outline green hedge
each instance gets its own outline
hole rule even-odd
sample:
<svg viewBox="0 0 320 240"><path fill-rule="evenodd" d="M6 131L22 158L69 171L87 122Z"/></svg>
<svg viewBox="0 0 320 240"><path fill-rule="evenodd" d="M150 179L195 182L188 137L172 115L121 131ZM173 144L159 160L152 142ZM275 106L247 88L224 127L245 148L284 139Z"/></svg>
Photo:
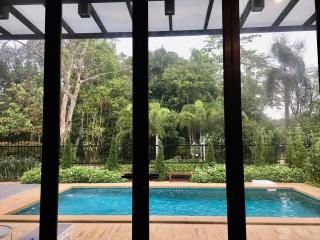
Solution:
<svg viewBox="0 0 320 240"><path fill-rule="evenodd" d="M101 183L122 182L126 181L120 177L124 171L129 170L129 165L125 165L121 170L115 171L111 171L104 168L83 166L74 166L70 168L60 170L60 183ZM274 165L267 165L265 166L246 166L244 171L245 181L251 181L254 179L267 179L276 182L305 182L307 175L302 169L294 168L290 168L286 166ZM202 183L224 183L226 178L224 165L218 164L212 166L204 165L196 167L196 164L166 164L169 173L174 171L185 172L192 172L191 181ZM21 183L40 183L40 168L36 167L24 173L20 179Z"/></svg>
<svg viewBox="0 0 320 240"><path fill-rule="evenodd" d="M61 169L59 175L60 183L105 183L124 182L125 180L121 178L121 172L117 171L110 171L106 169L97 167L74 166L67 169ZM40 168L36 167L24 173L20 179L20 182L28 184L33 183L40 183Z"/></svg>
<svg viewBox="0 0 320 240"><path fill-rule="evenodd" d="M170 161L164 161L166 168L167 174L168 176L170 172L194 172L196 168L202 165L205 165L202 163L177 163ZM119 171L120 171L123 173L131 172L132 170L132 164L123 164L119 167ZM150 163L149 166L150 172L154 172L154 163Z"/></svg>
<svg viewBox="0 0 320 240"><path fill-rule="evenodd" d="M29 170L33 168L37 163L37 161L33 158L18 158L11 156L13 157L8 157L1 159L0 160L0 179L1 181L10 180L14 180L20 177L24 172Z"/></svg>
<svg viewBox="0 0 320 240"><path fill-rule="evenodd" d="M244 170L244 180L248 182L254 180L254 179L259 180L265 179L270 180L276 182L305 182L307 176L304 170L296 168L290 168L286 166L274 165L268 165L264 166L246 166ZM224 183L226 177L224 165L216 165L214 166L205 166L197 168L194 172L192 176L191 181L195 182L204 183Z"/></svg>

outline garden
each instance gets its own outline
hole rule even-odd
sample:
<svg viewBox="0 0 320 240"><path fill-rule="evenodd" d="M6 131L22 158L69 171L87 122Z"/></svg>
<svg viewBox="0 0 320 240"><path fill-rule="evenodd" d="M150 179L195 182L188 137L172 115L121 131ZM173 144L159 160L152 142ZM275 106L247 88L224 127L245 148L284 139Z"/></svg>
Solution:
<svg viewBox="0 0 320 240"><path fill-rule="evenodd" d="M286 35L275 35L268 56L248 47L255 39L259 39L261 35L242 35L241 40L242 102L244 177L247 182L257 179L266 179L276 182L308 182L315 185L320 184L320 105L318 73L316 67L305 63L303 54L307 47L301 39L292 43ZM132 126L131 57L116 52L116 41L102 40L63 40L60 130L61 151L60 162L60 183L106 183L127 181L121 176L132 171ZM185 58L163 48L150 51L149 58L149 147L150 173L159 174L159 180L169 180L170 174L175 172L190 173L192 182L205 183L225 183L225 175L223 88L222 57L222 37L211 36L206 39L204 48L192 49L189 58ZM33 40L28 42L2 43L0 50L0 109L0 181L19 181L23 183L40 183L42 119L43 71L43 41ZM282 112L283 117L276 119L265 111L270 108Z"/></svg>

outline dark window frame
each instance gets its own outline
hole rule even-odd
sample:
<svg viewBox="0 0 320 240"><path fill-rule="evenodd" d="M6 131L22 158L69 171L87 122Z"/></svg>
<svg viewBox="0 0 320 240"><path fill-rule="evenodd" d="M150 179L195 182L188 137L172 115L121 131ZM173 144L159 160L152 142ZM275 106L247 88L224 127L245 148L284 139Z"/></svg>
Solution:
<svg viewBox="0 0 320 240"><path fill-rule="evenodd" d="M243 169L242 136L241 101L240 43L239 0L223 0L223 32L224 78L225 122L227 200L228 206L228 240L246 240L245 205ZM62 0L46 1L46 16L45 29L51 29L45 33L44 91L42 169L41 188L40 227L40 239L47 240L53 240L57 238L58 207L59 145L60 85L61 37L62 11ZM132 13L133 25L133 144L133 194L132 239L149 240L149 207L148 144L148 10L148 0L134 0ZM320 48L319 27L317 23L318 67L320 62ZM320 19L320 5L319 0L315 0L317 20Z"/></svg>

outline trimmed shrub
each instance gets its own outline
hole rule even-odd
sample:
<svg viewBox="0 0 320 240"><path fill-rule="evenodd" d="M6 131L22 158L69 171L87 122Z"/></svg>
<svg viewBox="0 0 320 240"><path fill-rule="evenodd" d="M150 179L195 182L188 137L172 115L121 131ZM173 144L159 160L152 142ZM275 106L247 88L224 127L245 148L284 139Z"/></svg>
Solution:
<svg viewBox="0 0 320 240"><path fill-rule="evenodd" d="M268 165L264 166L246 166L244 169L244 173L245 181L251 181L255 179L257 180L261 180L265 179L270 180L276 182L305 182L306 180L306 174L304 170L299 168L291 168L287 166L279 165Z"/></svg>
<svg viewBox="0 0 320 240"><path fill-rule="evenodd" d="M175 172L194 172L196 168L197 168L202 165L205 165L202 163L169 163L165 162L165 163L168 173Z"/></svg>
<svg viewBox="0 0 320 240"><path fill-rule="evenodd" d="M11 156L13 157L7 157L3 159L0 159L0 180L4 181L5 180L14 180L20 177L24 172L29 170L33 168L37 163L37 161L33 158L18 158Z"/></svg>
<svg viewBox="0 0 320 240"><path fill-rule="evenodd" d="M268 165L264 166L246 166L244 169L244 181L260 180L267 179L276 182L306 182L306 174L304 170L297 168L290 168L286 166L276 165ZM195 182L206 183L224 183L226 178L224 165L216 165L214 166L208 166L200 167L196 169L192 176L191 181Z"/></svg>
<svg viewBox="0 0 320 240"><path fill-rule="evenodd" d="M106 169L102 168L94 167L74 166L67 169L60 169L59 179L61 183L105 183L124 182L125 180L121 178L121 173L117 171L110 171ZM21 183L40 183L40 168L36 167L24 173L20 180Z"/></svg>
<svg viewBox="0 0 320 240"><path fill-rule="evenodd" d="M107 161L106 165L107 169L112 170L114 170L118 168L118 164L119 154L118 145L117 141L115 137L113 137L111 143L111 144Z"/></svg>
<svg viewBox="0 0 320 240"><path fill-rule="evenodd" d="M213 139L210 139L208 143L208 145L206 149L206 160L205 158L206 163L210 165L214 165L216 163L215 152L214 146Z"/></svg>
<svg viewBox="0 0 320 240"><path fill-rule="evenodd" d="M41 170L39 166L27 171L21 176L19 180L21 183L28 184L37 183L41 183Z"/></svg>
<svg viewBox="0 0 320 240"><path fill-rule="evenodd" d="M94 167L73 166L73 167L66 169L64 169L60 170L60 176L59 178L61 183L101 183L120 182L124 182L124 181L121 177L121 173L117 171L111 171L103 168L95 167Z"/></svg>
<svg viewBox="0 0 320 240"><path fill-rule="evenodd" d="M304 145L304 138L302 130L300 126L296 126L295 129L294 133L289 132L289 134L287 140L286 161L291 167L295 167L302 168L306 167L307 160L308 156L308 154L307 150Z"/></svg>
<svg viewBox="0 0 320 240"><path fill-rule="evenodd" d="M76 158L76 153L74 145L71 142L69 138L65 143L62 149L62 151L60 161L60 166L63 170L64 169L71 167L74 162L75 162Z"/></svg>
<svg viewBox="0 0 320 240"><path fill-rule="evenodd" d="M158 149L159 149L158 155L155 160L153 166L154 172L158 174L159 176L159 180L164 180L166 179L168 175L166 167L164 162L164 158L163 147L161 141L159 141L159 145Z"/></svg>
<svg viewBox="0 0 320 240"><path fill-rule="evenodd" d="M207 183L224 183L226 178L225 168L224 165L218 164L217 164L213 166L204 166L196 168L193 174L192 175L191 180L192 182Z"/></svg>

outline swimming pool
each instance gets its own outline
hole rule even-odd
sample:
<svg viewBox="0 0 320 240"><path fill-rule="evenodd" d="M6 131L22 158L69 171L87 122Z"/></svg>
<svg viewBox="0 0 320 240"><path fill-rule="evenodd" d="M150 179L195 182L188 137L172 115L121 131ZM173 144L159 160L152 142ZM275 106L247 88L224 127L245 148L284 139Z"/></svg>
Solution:
<svg viewBox="0 0 320 240"><path fill-rule="evenodd" d="M226 192L225 188L150 188L150 211L151 215L167 216L226 216L227 212L226 203ZM131 204L132 188L72 188L59 195L59 215L131 215ZM320 201L316 199L291 189L280 189L274 190L256 189L246 189L246 210L247 216L262 217L320 217ZM39 203L31 206L14 213L16 215L39 215Z"/></svg>

